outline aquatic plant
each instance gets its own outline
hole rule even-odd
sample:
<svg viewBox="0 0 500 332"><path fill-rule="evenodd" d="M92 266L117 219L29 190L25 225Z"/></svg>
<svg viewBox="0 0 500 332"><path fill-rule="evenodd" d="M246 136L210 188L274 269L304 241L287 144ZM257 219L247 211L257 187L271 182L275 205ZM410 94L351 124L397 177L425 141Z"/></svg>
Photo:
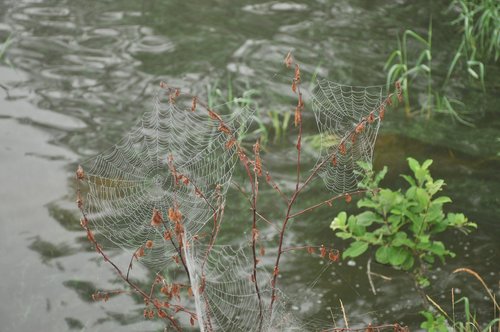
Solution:
<svg viewBox="0 0 500 332"><path fill-rule="evenodd" d="M387 70L387 90L397 81L401 81L403 92L404 109L407 115L411 114L412 108L410 102L410 82L422 74L427 81L427 98L426 103L421 110L425 110L429 118L432 107L432 96L433 92L432 85L432 21L429 25L427 38L423 37L411 30L406 30L403 34L402 39L398 38L398 48L391 53L386 62L383 70ZM409 39L413 40L422 46L423 48L417 58L417 60L413 62L409 54L408 49Z"/></svg>
<svg viewBox="0 0 500 332"><path fill-rule="evenodd" d="M457 64L460 59L464 60L468 74L473 78L481 82L483 89L485 89L484 76L485 78L485 62L497 61L500 57L500 5L498 1L492 0L453 0L450 6L450 10L458 11L458 17L451 23L460 27L461 41L450 64L447 75L446 82L450 79L452 73L456 70Z"/></svg>
<svg viewBox="0 0 500 332"><path fill-rule="evenodd" d="M6 58L6 53L9 47L11 46L12 42L13 35L11 33L3 43L2 47L0 49L0 62L3 62L12 67L12 64L8 58Z"/></svg>
<svg viewBox="0 0 500 332"><path fill-rule="evenodd" d="M398 38L398 48L391 53L386 62L384 68L387 72L386 84L388 89L396 82L400 81L402 85L405 114L411 116L416 114L425 115L428 120L433 113L442 113L451 116L452 120L457 121L465 125L471 126L472 124L467 118L467 114L464 110L464 104L457 99L447 96L445 86L437 88L432 75L433 68L432 59L432 21L431 19L426 38L412 30L406 30L403 34L402 39ZM417 93L415 86L417 81L421 81L425 85L426 93L426 97L420 109L413 107L411 103L410 93ZM412 47L415 42L420 52L416 57L411 56L409 50L411 43Z"/></svg>
<svg viewBox="0 0 500 332"><path fill-rule="evenodd" d="M321 144L317 163L307 174L302 165L302 143L304 102L301 88L302 72L290 53L285 58L285 70L293 73L289 77L292 95L297 99L293 112L296 135L295 183L291 191L274 179L264 159L259 138L249 149L247 142L243 140L253 114L250 103L235 102L231 97L222 108L163 83L153 111L144 115L137 128L111 149L83 163L76 171L77 189L77 205L82 214L81 223L91 244L102 258L108 262L125 284L145 301L144 316L151 319L157 317L165 321L167 328L181 330L187 325L197 325L201 331L257 331L302 329L303 324L287 310L287 298L279 286L279 276L286 277L282 271L282 259L287 252L303 251L334 264L340 257L340 251L322 244L289 244L286 235L290 222L314 210L331 205L336 200L351 201L353 195L360 195L372 189L358 189L356 183L362 179L357 162L371 163L374 145L380 123L393 100L393 94L385 95L382 87L366 88L347 86L325 80L319 80L313 94L312 106L320 134L336 137L335 144ZM248 240L238 247L218 243L225 206L225 198L234 171L239 163L247 181L234 185L249 202ZM321 177L333 196L300 210L295 206L301 194L316 177ZM259 210L261 185L266 185L276 194L277 202L283 204L283 219L271 220ZM129 265L121 267L108 255L98 239L97 234L106 238L130 253ZM137 261L156 272L153 284L145 289L130 276ZM263 227L274 227L278 237L267 244L260 235ZM93 296L97 300L107 300L117 292L100 291ZM387 324L368 328L403 330L398 324ZM261 261L274 261L269 272ZM231 115L222 111L231 102ZM336 331L326 323L320 328ZM401 99L402 90L398 89L397 99Z"/></svg>
<svg viewBox="0 0 500 332"><path fill-rule="evenodd" d="M489 332L500 330L500 307L494 295L478 273L468 268L459 268L453 271L454 274L463 273L470 275L480 282L487 294L491 302L493 309L492 318L481 324L471 306L469 298L464 296L455 301L455 290L451 288L451 313L446 312L438 303L428 296L426 297L432 305L438 312L428 310L420 312L427 320L421 323L421 327L429 331L447 331L451 329L460 332L470 332L474 331ZM462 312L458 314L457 307L463 305Z"/></svg>

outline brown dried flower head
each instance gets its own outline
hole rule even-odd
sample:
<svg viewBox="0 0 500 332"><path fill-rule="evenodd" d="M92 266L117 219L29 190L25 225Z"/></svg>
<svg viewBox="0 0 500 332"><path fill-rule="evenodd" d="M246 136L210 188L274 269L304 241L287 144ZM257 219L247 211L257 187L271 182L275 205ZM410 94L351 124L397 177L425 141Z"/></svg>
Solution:
<svg viewBox="0 0 500 332"><path fill-rule="evenodd" d="M155 208L153 208L153 212L151 220L151 225L157 227L162 225L163 221L163 219L161 211Z"/></svg>
<svg viewBox="0 0 500 332"><path fill-rule="evenodd" d="M83 180L85 178L85 174L83 169L81 165L79 165L76 171L76 176L77 180Z"/></svg>
<svg viewBox="0 0 500 332"><path fill-rule="evenodd" d="M284 62L286 67L289 68L290 68L293 63L293 58L291 52L292 51L288 52L285 58Z"/></svg>

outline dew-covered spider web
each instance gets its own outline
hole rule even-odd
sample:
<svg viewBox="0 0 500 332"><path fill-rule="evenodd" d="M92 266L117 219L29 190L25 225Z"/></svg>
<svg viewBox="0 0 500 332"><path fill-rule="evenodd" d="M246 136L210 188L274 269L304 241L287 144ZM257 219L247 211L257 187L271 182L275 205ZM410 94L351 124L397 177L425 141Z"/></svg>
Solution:
<svg viewBox="0 0 500 332"><path fill-rule="evenodd" d="M380 124L378 112L385 99L383 86L361 87L343 85L324 79L319 79L313 91L312 105L321 139L319 163L326 158L335 158L335 162L326 163L320 174L327 188L338 194L350 192L356 189L359 181L363 176L363 171L358 163L363 162L371 165L374 148ZM374 116L374 122L366 126L352 139L356 127L362 119L368 117L371 112ZM344 142L345 148L345 153L340 152L339 146L340 142Z"/></svg>
<svg viewBox="0 0 500 332"><path fill-rule="evenodd" d="M153 244L139 261L155 272L178 268L172 258L179 254L175 241L165 236L166 231L174 232L174 223L164 223L159 227L152 225L152 211L157 210L166 218L173 206L183 214L182 252L193 296L191 303L184 304L196 312L200 331L297 331L316 330L319 325L299 320L291 312L286 295L276 289L277 300L270 311L272 274L264 264L259 264L257 270L257 288L251 277L253 270L253 254L249 239L245 239L239 247L211 244L208 240L214 229L213 216L222 212L226 195L235 166L239 163L236 145L228 144L228 137L220 127L220 122L201 108L191 111L189 103L171 102L163 90L155 97L153 110L144 114L136 127L118 143L102 153L82 164L85 171L86 195L84 209L91 228L118 246L131 254L151 240ZM339 142L346 141L345 154L335 153L336 164L327 163L319 172L327 187L337 193L345 193L355 188L360 178L358 161L370 163L379 126L378 117L352 140L346 138L360 121L372 112L377 113L384 99L382 87L361 88L341 85L320 79L313 91L312 105L321 137L320 162L337 150ZM253 115L251 108L234 104L230 113L219 117L238 140L244 136ZM189 185L178 185L174 174L181 174L189 180Z"/></svg>
<svg viewBox="0 0 500 332"><path fill-rule="evenodd" d="M268 310L271 294L271 274L263 267L258 268L258 278L259 294L257 294L255 286L250 277L252 275L253 263L250 247L244 245L237 248L229 246L217 246L213 248L203 271L199 268L203 263L203 255L199 255L197 251L206 252L205 247L187 251L186 256L190 255L188 260L190 273L195 292L195 297L199 302L196 307L202 324L201 329L207 331L274 331L291 330L298 326L296 319L291 314L286 312L286 301L283 293L279 292L279 300L272 311ZM204 278L204 292L200 294L197 287Z"/></svg>
<svg viewBox="0 0 500 332"><path fill-rule="evenodd" d="M170 103L164 93L160 93L154 100L154 109L143 116L137 127L133 130L119 143L83 164L86 174L88 192L85 207L89 221L94 229L121 248L133 251L144 245L147 240L153 241L154 245L141 260L148 267L158 270L164 269L176 253L176 249L164 237L165 228L161 227L152 227L151 222L153 208L159 210L166 219L169 209L175 207L183 213L183 223L188 242L194 235L199 234L204 225L212 219L213 214L227 190L237 160L235 146L227 148L228 137L217 128L219 124L200 109L193 112L183 105ZM240 108L230 115L224 117L226 125L238 133L243 133L252 113L249 108ZM189 178L191 185L176 185L171 169L172 165L176 172ZM165 223L172 227L173 223Z"/></svg>

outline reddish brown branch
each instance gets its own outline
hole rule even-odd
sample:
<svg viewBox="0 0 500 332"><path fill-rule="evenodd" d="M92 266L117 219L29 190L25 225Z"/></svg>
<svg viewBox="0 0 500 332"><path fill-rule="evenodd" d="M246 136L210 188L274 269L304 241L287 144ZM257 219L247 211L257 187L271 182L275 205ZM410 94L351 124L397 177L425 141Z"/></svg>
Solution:
<svg viewBox="0 0 500 332"><path fill-rule="evenodd" d="M253 172L254 170L254 181L252 187L252 247L253 263L252 282L254 283L257 296L259 304L259 324L258 331L261 331L262 327L263 319L263 314L262 301L257 278L257 268L258 260L256 250L256 245L259 233L257 226L257 203L259 187L259 178L262 174L262 165L260 159L260 144L258 140L254 146L254 152L255 158L254 167Z"/></svg>
<svg viewBox="0 0 500 332"><path fill-rule="evenodd" d="M356 195L365 193L370 191L372 190L363 189L361 190L353 191L348 193L344 193L336 195L324 201L309 207L305 209L290 215L290 219L294 218L303 214L311 211L322 206L331 204L334 201L338 199L346 197L347 195L351 196L352 195Z"/></svg>

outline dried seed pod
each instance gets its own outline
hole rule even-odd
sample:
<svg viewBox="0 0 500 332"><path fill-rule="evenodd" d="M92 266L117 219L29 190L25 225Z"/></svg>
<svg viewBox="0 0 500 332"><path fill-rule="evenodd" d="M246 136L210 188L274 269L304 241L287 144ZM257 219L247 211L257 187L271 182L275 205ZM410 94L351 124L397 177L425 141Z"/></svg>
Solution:
<svg viewBox="0 0 500 332"><path fill-rule="evenodd" d="M236 139L233 137L231 137L226 143L225 145L226 149L230 149L236 142Z"/></svg>
<svg viewBox="0 0 500 332"><path fill-rule="evenodd" d="M84 215L80 220L80 225L84 228L88 227L88 220Z"/></svg>
<svg viewBox="0 0 500 332"><path fill-rule="evenodd" d="M323 258L326 256L327 251L325 247L323 246L325 245L321 245L320 250L320 257Z"/></svg>
<svg viewBox="0 0 500 332"><path fill-rule="evenodd" d="M219 125L218 130L226 134L230 135L231 133L230 129L227 126L221 122Z"/></svg>
<svg viewBox="0 0 500 332"><path fill-rule="evenodd" d="M295 109L294 122L295 127L297 127L302 121L301 112L300 107L297 106Z"/></svg>
<svg viewBox="0 0 500 332"><path fill-rule="evenodd" d="M290 68L293 63L293 58L290 50L286 56L284 62L286 67L289 68Z"/></svg>
<svg viewBox="0 0 500 332"><path fill-rule="evenodd" d="M197 96L193 97L192 101L191 112L194 112L196 110L197 104L197 97L195 97Z"/></svg>
<svg viewBox="0 0 500 332"><path fill-rule="evenodd" d="M365 122L363 121L361 122L357 125L355 129L355 133L360 133L364 130L365 126Z"/></svg>
<svg viewBox="0 0 500 332"><path fill-rule="evenodd" d="M156 209L157 208L153 208L153 212L151 220L151 225L156 227L162 225L163 223L163 219L161 211Z"/></svg>
<svg viewBox="0 0 500 332"><path fill-rule="evenodd" d="M381 105L379 111L379 116L380 120L383 120L385 115L385 106L383 105Z"/></svg>
<svg viewBox="0 0 500 332"><path fill-rule="evenodd" d="M77 180L83 180L85 178L85 174L83 169L81 165L79 165L76 171L76 176Z"/></svg>
<svg viewBox="0 0 500 332"><path fill-rule="evenodd" d="M259 236L259 230L255 228L253 228L252 231L252 239L253 241L257 241Z"/></svg>
<svg viewBox="0 0 500 332"><path fill-rule="evenodd" d="M368 117L367 120L369 124L373 123L374 121L374 116L373 112L371 112Z"/></svg>
<svg viewBox="0 0 500 332"><path fill-rule="evenodd" d="M295 64L295 68L294 79L297 83L299 83L301 78L300 75L300 68L298 64Z"/></svg>
<svg viewBox="0 0 500 332"><path fill-rule="evenodd" d="M260 156L260 144L258 140L257 141L253 146L255 157L254 170L260 178L261 175L262 177L262 162Z"/></svg>
<svg viewBox="0 0 500 332"><path fill-rule="evenodd" d="M342 142L339 147L339 150L342 155L345 155L346 153L346 147L344 142Z"/></svg>
<svg viewBox="0 0 500 332"><path fill-rule="evenodd" d="M402 90L401 83L400 81L396 81L395 85L397 94L398 100L400 103L403 101Z"/></svg>
<svg viewBox="0 0 500 332"><path fill-rule="evenodd" d="M77 192L77 200L76 198L77 207L81 210L83 207L83 199L79 190Z"/></svg>
<svg viewBox="0 0 500 332"><path fill-rule="evenodd" d="M349 203L352 201L352 196L350 194L346 194L345 196L345 200L348 204Z"/></svg>
<svg viewBox="0 0 500 332"><path fill-rule="evenodd" d="M330 250L329 255L329 259L334 262L337 262L339 259L340 255L338 251L336 251Z"/></svg>

